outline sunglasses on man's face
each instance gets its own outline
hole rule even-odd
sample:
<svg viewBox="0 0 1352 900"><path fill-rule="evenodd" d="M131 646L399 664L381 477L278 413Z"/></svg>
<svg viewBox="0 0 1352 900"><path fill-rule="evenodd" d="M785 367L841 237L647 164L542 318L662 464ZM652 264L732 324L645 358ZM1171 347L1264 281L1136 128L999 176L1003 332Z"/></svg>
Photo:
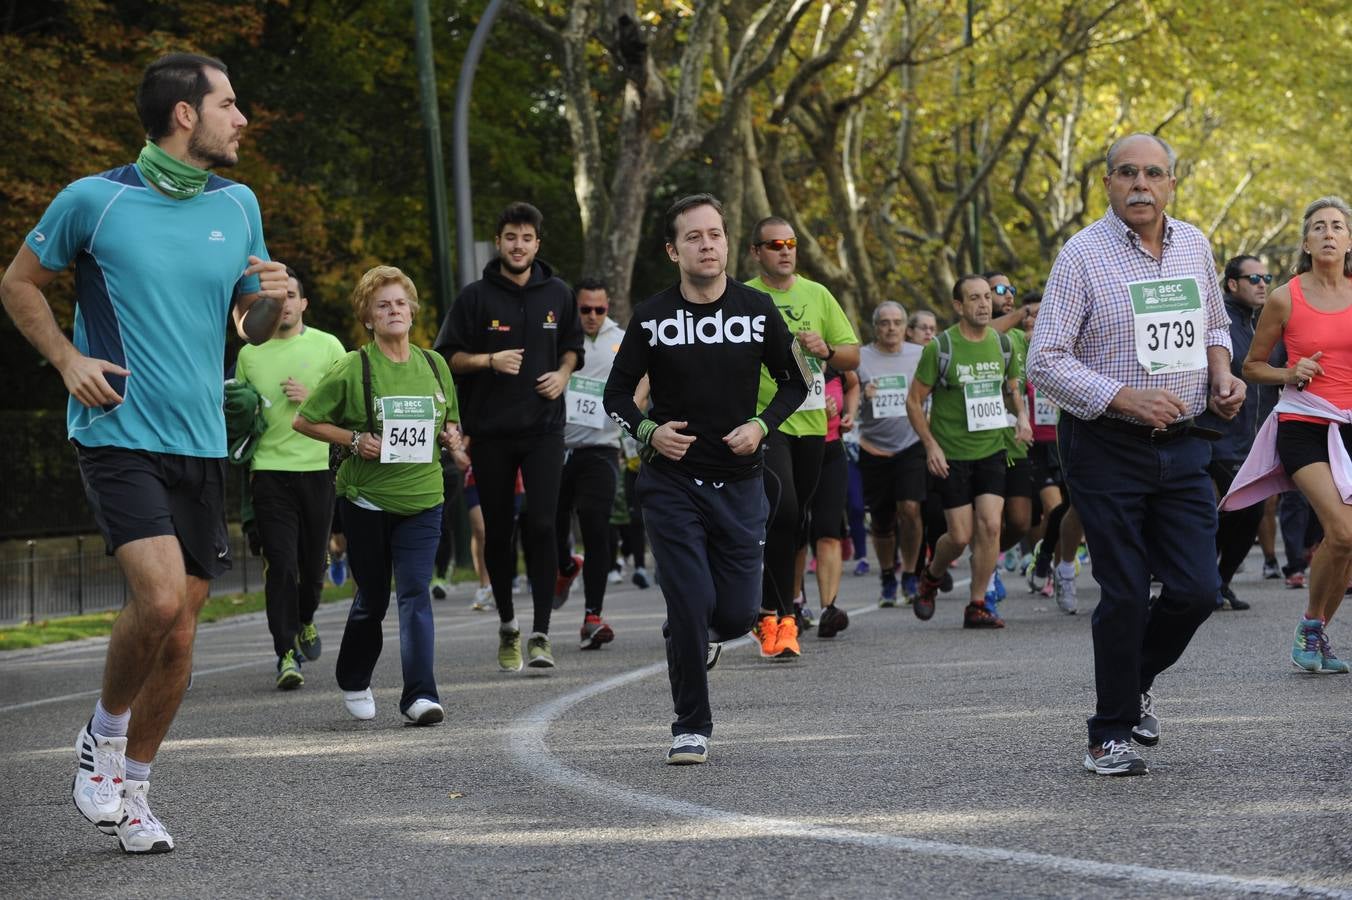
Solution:
<svg viewBox="0 0 1352 900"><path fill-rule="evenodd" d="M579 312L583 315L605 315L608 311L608 306L579 306Z"/></svg>
<svg viewBox="0 0 1352 900"><path fill-rule="evenodd" d="M1008 285L997 285L993 287L994 293L999 296L1009 295L1012 296L1017 296L1018 291L1015 287Z"/></svg>
<svg viewBox="0 0 1352 900"><path fill-rule="evenodd" d="M1273 279L1273 275L1269 274L1251 274L1244 276L1240 276L1240 280L1246 280L1252 285L1256 286L1261 283L1270 284Z"/></svg>
<svg viewBox="0 0 1352 900"><path fill-rule="evenodd" d="M764 247L777 252L786 249L794 249L797 245L796 237L795 238L779 239L760 241L755 244L756 248Z"/></svg>

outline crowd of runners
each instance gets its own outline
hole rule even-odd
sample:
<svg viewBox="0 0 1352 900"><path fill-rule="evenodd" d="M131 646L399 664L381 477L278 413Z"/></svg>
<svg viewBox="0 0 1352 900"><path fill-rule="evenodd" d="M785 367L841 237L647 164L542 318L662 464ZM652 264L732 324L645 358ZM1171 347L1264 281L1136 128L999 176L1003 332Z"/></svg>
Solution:
<svg viewBox="0 0 1352 900"><path fill-rule="evenodd" d="M390 600L396 604L403 681L397 713L416 726L445 719L435 673L433 608L448 598L454 512L462 496L473 526L474 610L497 611L496 667L508 673L567 665L550 637L555 613L566 609L584 652L622 637L604 617L605 590L627 573L639 588L660 587L674 714L669 764L706 762L713 725L708 682L725 642L751 632L767 661L798 659L806 634L837 641L851 622L836 600L843 577L878 577L877 602L930 621L961 560L970 572L962 627L1004 629L1001 604L1011 590L1045 594L1067 615L1078 612L1077 579L1089 555L1101 595L1092 622L1097 700L1082 764L1100 775L1145 774L1138 746L1161 740L1152 686L1216 608L1247 609L1230 582L1257 539L1263 546L1263 574L1309 594L1290 659L1308 673L1347 673L1326 632L1352 576L1352 431L1352 209L1330 196L1305 211L1297 275L1276 289L1261 259L1239 255L1219 274L1202 232L1164 213L1175 189L1176 156L1156 135L1130 134L1106 149L1106 214L1066 243L1040 292L1023 290L1001 271L962 275L934 311L869 297L867 341L829 289L799 273L795 226L777 215L760 219L743 239L758 275L744 284L727 275L730 236L719 200L703 193L676 200L664 218L673 285L635 304L627 326L611 318L608 285L589 277L568 285L540 258L545 218L529 203L511 203L495 223L495 257L455 301L430 349L409 340L420 302L416 284L395 266L373 266L352 290L351 314L370 339L354 350L306 323L307 291L300 273L267 256L258 201L248 188L211 172L234 165L245 120L219 60L173 53L147 68L135 102L148 138L137 162L76 181L56 197L3 276L4 307L69 389L68 428L95 517L128 580L131 596L111 635L100 698L76 739L75 806L130 853L171 851L174 839L148 806L151 766L189 681L196 620L212 578L229 566L223 490L227 461L251 470L251 529L266 561L267 618L280 690L298 689L324 645L314 621L325 574L357 584L335 662L344 709L358 720L378 715L372 680ZM42 289L73 265L78 301L73 339L59 329ZM224 388L220 366L230 317L245 345ZM1286 544L1286 565L1276 559L1276 519Z"/></svg>

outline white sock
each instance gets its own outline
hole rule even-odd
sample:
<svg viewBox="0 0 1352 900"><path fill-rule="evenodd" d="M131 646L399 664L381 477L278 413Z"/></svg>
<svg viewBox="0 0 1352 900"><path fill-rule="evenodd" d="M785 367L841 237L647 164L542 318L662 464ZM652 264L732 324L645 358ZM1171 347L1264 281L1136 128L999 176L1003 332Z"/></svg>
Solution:
<svg viewBox="0 0 1352 900"><path fill-rule="evenodd" d="M122 737L126 735L131 714L130 709L120 715L113 715L105 709L100 699L96 704L90 728L94 734L104 737Z"/></svg>
<svg viewBox="0 0 1352 900"><path fill-rule="evenodd" d="M992 572L987 585L986 589L988 592L996 590L995 583L995 574L996 573Z"/></svg>
<svg viewBox="0 0 1352 900"><path fill-rule="evenodd" d="M501 623L500 626L500 632L506 633L509 632L519 632L520 630L517 618L513 617L510 621Z"/></svg>
<svg viewBox="0 0 1352 900"><path fill-rule="evenodd" d="M1074 562L1063 561L1057 565L1057 574L1064 579L1074 579L1076 573Z"/></svg>
<svg viewBox="0 0 1352 900"><path fill-rule="evenodd" d="M136 781L149 781L151 772L151 763L145 763L134 760L129 757L125 757L126 769L126 776L127 780Z"/></svg>

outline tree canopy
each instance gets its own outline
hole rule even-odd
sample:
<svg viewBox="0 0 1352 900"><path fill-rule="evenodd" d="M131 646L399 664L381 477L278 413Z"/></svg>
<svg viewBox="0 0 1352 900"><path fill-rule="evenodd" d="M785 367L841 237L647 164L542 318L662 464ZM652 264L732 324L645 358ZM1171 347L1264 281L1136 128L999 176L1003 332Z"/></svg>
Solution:
<svg viewBox="0 0 1352 900"><path fill-rule="evenodd" d="M709 189L726 201L735 273L749 277L745 252L751 222L771 213L790 219L800 236L800 268L832 289L860 324L884 298L947 312L946 292L961 271L999 268L1027 287L1040 284L1063 241L1104 211L1104 154L1112 139L1133 131L1156 132L1179 151L1178 190L1170 211L1207 232L1219 258L1255 252L1276 268L1289 264L1306 202L1341 190L1338 146L1347 126L1349 24L1316 8L1266 0L1219 5L1198 0L860 0L713 0L694 4L672 0L512 0L494 29L475 82L470 135L476 238L488 240L497 211L510 200L529 199L546 213L543 256L568 280L598 274L611 285L616 316L675 277L661 249L661 211L680 193ZM236 176L259 194L271 255L297 266L311 287L311 321L351 342L358 338L345 299L358 274L376 262L399 265L430 295L434 274L410 4L330 0L68 0L60 5L11 2L0 4L0 108L14 135L0 147L0 236L12 254L59 188L75 178L131 161L144 139L131 102L140 70L163 51L187 49L223 58L249 120ZM485 2L432 1L431 5L442 120L448 123L459 63ZM5 321L0 343L17 381L9 406L54 406L62 388ZM70 279L59 279L50 295L60 321L72 319ZM439 313L426 303L417 334L430 339Z"/></svg>

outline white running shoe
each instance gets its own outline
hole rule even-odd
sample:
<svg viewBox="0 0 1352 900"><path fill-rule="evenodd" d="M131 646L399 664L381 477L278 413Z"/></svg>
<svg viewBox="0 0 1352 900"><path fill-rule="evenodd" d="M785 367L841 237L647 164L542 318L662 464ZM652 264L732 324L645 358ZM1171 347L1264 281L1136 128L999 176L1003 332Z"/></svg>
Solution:
<svg viewBox="0 0 1352 900"><path fill-rule="evenodd" d="M707 762L709 739L701 734L688 733L674 736L673 742L666 759L668 765L682 765L701 764Z"/></svg>
<svg viewBox="0 0 1352 900"><path fill-rule="evenodd" d="M368 688L361 691L344 692L343 697L347 711L355 718L361 720L369 720L374 718L376 714L376 708L372 690Z"/></svg>
<svg viewBox="0 0 1352 900"><path fill-rule="evenodd" d="M492 610L495 606L491 585L484 585L476 589L473 601L471 605L471 610L478 611Z"/></svg>
<svg viewBox="0 0 1352 900"><path fill-rule="evenodd" d="M125 853L164 853L174 850L174 840L150 809L147 798L149 786L148 781L124 781L123 786L123 815L116 827L116 834Z"/></svg>
<svg viewBox="0 0 1352 900"><path fill-rule="evenodd" d="M413 702L403 714L410 724L421 726L433 725L444 721L444 711L441 705L427 698L419 698Z"/></svg>
<svg viewBox="0 0 1352 900"><path fill-rule="evenodd" d="M1054 595L1057 606L1064 612L1071 615L1075 614L1077 610L1076 584L1074 576L1064 577L1058 569L1053 572Z"/></svg>
<svg viewBox="0 0 1352 900"><path fill-rule="evenodd" d="M106 834L115 835L123 806L122 791L125 775L125 756L127 740L126 736L110 738L94 735L88 724L80 729L75 744L77 767L72 788L73 801L82 815Z"/></svg>

